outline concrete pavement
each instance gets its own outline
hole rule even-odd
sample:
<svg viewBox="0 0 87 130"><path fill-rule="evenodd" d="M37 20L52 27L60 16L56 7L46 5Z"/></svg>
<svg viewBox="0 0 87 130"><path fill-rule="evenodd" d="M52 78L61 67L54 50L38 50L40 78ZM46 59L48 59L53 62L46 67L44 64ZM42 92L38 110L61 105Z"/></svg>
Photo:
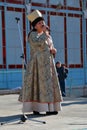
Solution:
<svg viewBox="0 0 87 130"><path fill-rule="evenodd" d="M28 120L23 124L19 124L20 118L22 113L21 111L22 105L19 101L18 103L18 94L12 94L8 95L1 95L0 98L0 122L6 121L10 121L10 123L4 125L0 125L0 130L87 130L87 98L79 97L65 97L63 102L62 103L62 111L60 111L58 115L48 116L34 116L30 115ZM39 121L46 121L46 124L44 124L41 122ZM12 122L13 119L15 119L16 120Z"/></svg>

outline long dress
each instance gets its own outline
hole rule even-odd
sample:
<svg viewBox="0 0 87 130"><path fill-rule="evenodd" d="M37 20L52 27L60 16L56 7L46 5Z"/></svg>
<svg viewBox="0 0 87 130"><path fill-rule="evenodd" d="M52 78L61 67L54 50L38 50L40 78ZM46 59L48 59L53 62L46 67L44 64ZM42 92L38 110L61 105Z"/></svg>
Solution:
<svg viewBox="0 0 87 130"><path fill-rule="evenodd" d="M54 61L53 56L50 52L50 46L49 48L48 38L45 33L39 34L35 31L33 31L30 33L29 40L28 38L30 45L30 59L28 64L27 65L27 66L24 78L24 85L22 88L22 90L19 97L19 101L23 102L23 107L22 111L25 112L29 112L36 111L40 112L53 111L60 111L61 109L61 105L62 97L59 83L55 66L55 62Z"/></svg>

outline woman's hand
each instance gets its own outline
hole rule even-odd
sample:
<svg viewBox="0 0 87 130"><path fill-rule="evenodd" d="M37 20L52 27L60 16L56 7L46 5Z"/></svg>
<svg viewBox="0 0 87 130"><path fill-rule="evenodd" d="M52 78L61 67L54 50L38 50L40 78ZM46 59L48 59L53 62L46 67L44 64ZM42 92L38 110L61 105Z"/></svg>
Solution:
<svg viewBox="0 0 87 130"><path fill-rule="evenodd" d="M54 59L57 52L56 48L52 48L51 50L50 48L50 53L53 55Z"/></svg>
<svg viewBox="0 0 87 130"><path fill-rule="evenodd" d="M56 48L52 48L51 50L50 48L50 53L55 55L57 52Z"/></svg>

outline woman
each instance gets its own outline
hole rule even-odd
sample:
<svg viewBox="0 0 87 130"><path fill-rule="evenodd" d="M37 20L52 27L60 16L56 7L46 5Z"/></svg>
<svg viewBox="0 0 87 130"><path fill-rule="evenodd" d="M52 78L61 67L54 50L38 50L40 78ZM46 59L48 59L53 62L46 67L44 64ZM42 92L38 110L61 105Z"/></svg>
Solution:
<svg viewBox="0 0 87 130"><path fill-rule="evenodd" d="M43 18L41 13L37 10L36 10L32 12L32 13L28 15L28 19L30 20L33 27L33 30L29 33L28 38L30 45L30 51L31 57L29 62L27 65L26 71L24 79L24 85L22 91L21 95L20 93L19 101L22 101L23 103L23 112L33 112L34 114L38 114L41 112L46 112L47 115L53 114L57 114L61 109L61 104L62 98L60 88L56 71L55 66L55 64L53 60L53 56L56 52L56 50L53 46L52 40L50 36L47 32L47 26L46 26Z"/></svg>

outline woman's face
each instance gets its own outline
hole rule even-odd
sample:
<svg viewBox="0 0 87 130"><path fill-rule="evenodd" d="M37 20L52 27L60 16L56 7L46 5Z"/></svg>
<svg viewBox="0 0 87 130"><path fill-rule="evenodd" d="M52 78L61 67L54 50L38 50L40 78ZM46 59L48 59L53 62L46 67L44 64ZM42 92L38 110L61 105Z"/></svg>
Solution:
<svg viewBox="0 0 87 130"><path fill-rule="evenodd" d="M35 28L39 33L43 31L43 27L45 24L46 23L42 20L38 22L35 26Z"/></svg>

